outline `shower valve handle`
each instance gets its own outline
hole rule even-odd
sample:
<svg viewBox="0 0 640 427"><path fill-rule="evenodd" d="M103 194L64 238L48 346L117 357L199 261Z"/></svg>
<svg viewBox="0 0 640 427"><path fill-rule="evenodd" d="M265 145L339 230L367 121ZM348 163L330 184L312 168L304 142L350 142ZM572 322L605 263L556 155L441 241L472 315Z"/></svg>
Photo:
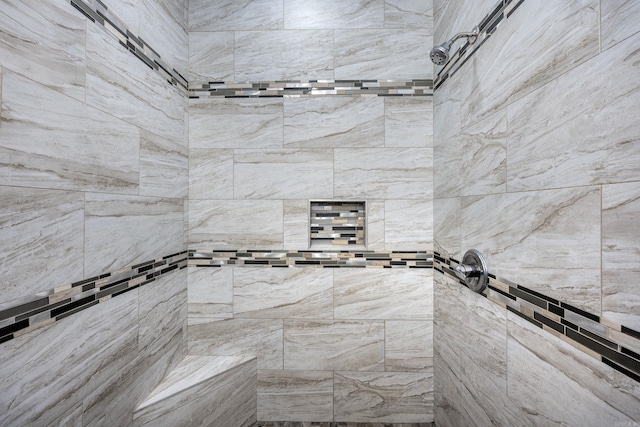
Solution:
<svg viewBox="0 0 640 427"><path fill-rule="evenodd" d="M460 279L465 280L470 277L479 277L483 272L481 268L476 265L472 265L462 264L463 265L458 265L455 269L456 274Z"/></svg>
<svg viewBox="0 0 640 427"><path fill-rule="evenodd" d="M469 249L464 255L461 263L454 268L455 275L460 279L472 290L479 293L484 290L488 283L488 269L484 258L480 252L474 249Z"/></svg>

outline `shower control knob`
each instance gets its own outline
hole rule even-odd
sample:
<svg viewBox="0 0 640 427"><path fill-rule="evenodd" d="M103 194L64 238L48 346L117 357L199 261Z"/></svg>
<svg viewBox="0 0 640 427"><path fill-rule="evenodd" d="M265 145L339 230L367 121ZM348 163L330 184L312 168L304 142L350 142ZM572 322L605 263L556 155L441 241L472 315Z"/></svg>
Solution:
<svg viewBox="0 0 640 427"><path fill-rule="evenodd" d="M472 290L479 293L484 290L488 282L488 269L484 258L480 252L472 248L465 253L461 263L457 266L454 269L455 274Z"/></svg>

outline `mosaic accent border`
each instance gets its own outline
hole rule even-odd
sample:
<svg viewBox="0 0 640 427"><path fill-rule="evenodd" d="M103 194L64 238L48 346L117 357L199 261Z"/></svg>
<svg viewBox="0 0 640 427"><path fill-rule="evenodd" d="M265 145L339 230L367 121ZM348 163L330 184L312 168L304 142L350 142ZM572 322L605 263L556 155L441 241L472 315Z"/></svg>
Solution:
<svg viewBox="0 0 640 427"><path fill-rule="evenodd" d="M455 53L451 55L449 60L437 74L434 80L434 90L441 86L446 80L457 72L475 53L496 30L499 24L511 16L514 12L525 0L500 0L494 7L481 21L478 25L479 30L479 34L476 41L472 44L465 42Z"/></svg>
<svg viewBox="0 0 640 427"><path fill-rule="evenodd" d="M5 304L0 304L0 344L13 339L38 328L46 326L71 315L153 282L159 277L180 269L186 268L188 252L184 251L179 253L166 256L160 259L152 260L126 268L62 286Z"/></svg>
<svg viewBox="0 0 640 427"><path fill-rule="evenodd" d="M547 296L522 286L489 274L489 283L481 295L538 327L548 332L640 383L640 332L615 323L556 299ZM434 252L434 269L443 274L466 286L456 275L454 269L461 261Z"/></svg>
<svg viewBox="0 0 640 427"><path fill-rule="evenodd" d="M279 421L257 421L256 427L435 427L434 422L418 423L390 423L386 422L380 423L352 422L315 422Z"/></svg>
<svg viewBox="0 0 640 427"><path fill-rule="evenodd" d="M309 224L310 246L347 246L354 245L364 247L366 243L365 231L366 221L366 201L310 201L310 219Z"/></svg>

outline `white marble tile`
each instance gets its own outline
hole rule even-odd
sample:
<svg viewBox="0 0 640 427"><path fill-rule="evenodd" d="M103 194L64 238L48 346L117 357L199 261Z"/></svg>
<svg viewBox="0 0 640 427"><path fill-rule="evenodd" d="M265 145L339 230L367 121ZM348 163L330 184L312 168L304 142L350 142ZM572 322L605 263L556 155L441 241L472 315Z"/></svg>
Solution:
<svg viewBox="0 0 640 427"><path fill-rule="evenodd" d="M385 20L384 24L385 28L425 29L430 31L431 35L433 30L433 0L385 0Z"/></svg>
<svg viewBox="0 0 640 427"><path fill-rule="evenodd" d="M389 250L433 250L433 202L430 198L421 200L385 200L385 247Z"/></svg>
<svg viewBox="0 0 640 427"><path fill-rule="evenodd" d="M436 198L448 198L460 195L463 185L461 172L461 150L462 144L460 130L460 113L461 109L460 96L460 73L458 73L437 89L434 94L434 116L433 183L434 193Z"/></svg>
<svg viewBox="0 0 640 427"><path fill-rule="evenodd" d="M121 46L117 40L104 30L96 29L87 33L87 104L128 122L173 141L181 141L184 136L184 95L170 85L157 73Z"/></svg>
<svg viewBox="0 0 640 427"><path fill-rule="evenodd" d="M140 195L176 198L185 198L188 193L188 150L182 140L168 140L148 131L140 130Z"/></svg>
<svg viewBox="0 0 640 427"><path fill-rule="evenodd" d="M283 101L279 99L205 99L201 100L190 100L189 109L189 148L281 148L283 143L282 127L283 123Z"/></svg>
<svg viewBox="0 0 640 427"><path fill-rule="evenodd" d="M193 32L189 33L189 65L188 80L190 84L204 83L214 81L234 81L234 33L230 31L211 32Z"/></svg>
<svg viewBox="0 0 640 427"><path fill-rule="evenodd" d="M551 190L462 198L462 249L476 248L485 256L491 273L544 294L561 300L592 313L599 314L601 306L600 279L600 238L601 232L600 187Z"/></svg>
<svg viewBox="0 0 640 427"><path fill-rule="evenodd" d="M208 199L233 199L233 171L234 167L233 160L233 150L227 149L191 148L189 151L189 200Z"/></svg>
<svg viewBox="0 0 640 427"><path fill-rule="evenodd" d="M253 81L328 79L334 79L334 32L330 30L289 30L285 31L251 31L235 32L235 80L240 82Z"/></svg>
<svg viewBox="0 0 640 427"><path fill-rule="evenodd" d="M599 35L597 30L599 23L598 0L578 0L568 3L546 0L531 2L523 2L519 7L482 46L482 53L474 55L464 67L465 78L461 80L462 118L465 125L475 122L572 69L578 64L596 55L599 51ZM470 31L471 27L457 30Z"/></svg>
<svg viewBox="0 0 640 427"><path fill-rule="evenodd" d="M216 0L191 0L189 4L189 32L201 31L252 30L268 30L283 29L283 0L244 0L240 1Z"/></svg>
<svg viewBox="0 0 640 427"><path fill-rule="evenodd" d="M384 370L384 322L377 320L294 320L284 319L284 369L301 370L337 370L341 369L379 371Z"/></svg>
<svg viewBox="0 0 640 427"><path fill-rule="evenodd" d="M602 187L602 316L636 330L640 330L640 314L637 309L640 305L640 254L638 250L638 243L640 236L640 186L636 182L627 184L606 185Z"/></svg>
<svg viewBox="0 0 640 427"><path fill-rule="evenodd" d="M152 0L152 1L160 11L170 18L176 23L185 29L187 28L188 13L189 5L189 0Z"/></svg>
<svg viewBox="0 0 640 427"><path fill-rule="evenodd" d="M234 154L234 197L241 199L297 199L301 198L328 199L333 197L333 151L329 149L314 149L250 150L235 149Z"/></svg>
<svg viewBox="0 0 640 427"><path fill-rule="evenodd" d="M429 59L429 51L432 44L432 37L428 30L394 30L374 29L357 31L349 30L335 30L335 79L385 79L396 80L427 79L432 77L432 65Z"/></svg>
<svg viewBox="0 0 640 427"><path fill-rule="evenodd" d="M71 410L57 419L53 422L47 425L47 427L83 427L83 412L82 401L79 401Z"/></svg>
<svg viewBox="0 0 640 427"><path fill-rule="evenodd" d="M283 245L283 200L194 200L189 202L189 244L194 247L211 249L228 248L259 248L280 249Z"/></svg>
<svg viewBox="0 0 640 427"><path fill-rule="evenodd" d="M88 191L116 191L120 193L137 193L139 176L139 130L133 126L66 96L37 84L3 68L2 111L2 125L0 129L0 159L0 184Z"/></svg>
<svg viewBox="0 0 640 427"><path fill-rule="evenodd" d="M188 355L219 355L224 356L247 355L258 356L258 369L283 369L283 321L267 319L229 319L204 324L188 325Z"/></svg>
<svg viewBox="0 0 640 427"><path fill-rule="evenodd" d="M233 268L214 268L188 267L188 309L189 325L208 322L233 317Z"/></svg>
<svg viewBox="0 0 640 427"><path fill-rule="evenodd" d="M311 148L328 147L372 147L384 145L384 99L380 97L315 97L311 98L284 98L284 145L288 147L307 147Z"/></svg>
<svg viewBox="0 0 640 427"><path fill-rule="evenodd" d="M421 371L433 368L433 321L421 321L389 320L385 322L385 371Z"/></svg>
<svg viewBox="0 0 640 427"><path fill-rule="evenodd" d="M508 392L517 407L522 409L535 425L553 424L560 425L613 425L617 423L629 423L640 418L640 386L637 382L555 337L545 332L509 312L508 358L509 374Z"/></svg>
<svg viewBox="0 0 640 427"><path fill-rule="evenodd" d="M431 269L335 269L334 274L334 312L335 318L342 319L414 319L431 320L433 313L433 273Z"/></svg>
<svg viewBox="0 0 640 427"><path fill-rule="evenodd" d="M402 97L394 98L389 97L384 98L385 114L385 147L433 147L433 99L430 97Z"/></svg>
<svg viewBox="0 0 640 427"><path fill-rule="evenodd" d="M334 372L334 420L341 422L362 422L425 423L432 422L434 418L433 411L433 370L425 372L400 373L388 372L381 373L367 372Z"/></svg>
<svg viewBox="0 0 640 427"><path fill-rule="evenodd" d="M300 250L307 250L310 244L309 237L309 200L306 199L302 200L283 200L284 210L284 248Z"/></svg>
<svg viewBox="0 0 640 427"><path fill-rule="evenodd" d="M84 212L84 198L81 193L6 187L0 187L0 240L6 245L3 251L1 274L3 278L0 290L0 302L6 302L84 278L82 272Z"/></svg>
<svg viewBox="0 0 640 427"><path fill-rule="evenodd" d="M85 253L84 266L85 278L138 263L152 260L165 255L183 251L183 203L181 199L170 199L91 193L85 195L85 232L84 237Z"/></svg>
<svg viewBox="0 0 640 427"><path fill-rule="evenodd" d="M334 153L334 197L343 198L374 198L383 199L387 198L424 199L432 196L433 180L432 149L426 148L421 149L415 148L335 148Z"/></svg>
<svg viewBox="0 0 640 427"><path fill-rule="evenodd" d="M640 4L632 0L600 0L601 26L601 42L602 48L604 51L627 37L640 31Z"/></svg>
<svg viewBox="0 0 640 427"><path fill-rule="evenodd" d="M385 7L384 0L375 0L371 1L361 0L346 2L339 0L284 0L284 29L342 29L381 28L384 22L385 14Z"/></svg>
<svg viewBox="0 0 640 427"><path fill-rule="evenodd" d="M139 34L140 24L140 11L139 4L134 0L120 0L116 2L110 2L107 6L109 11L121 21L132 32L137 35Z"/></svg>
<svg viewBox="0 0 640 427"><path fill-rule="evenodd" d="M611 48L509 106L507 120L509 124L508 145L508 191L613 183L638 180L639 175L640 152L637 148L640 140L636 117L633 110L640 100L640 53L637 49L640 39L640 33Z"/></svg>
<svg viewBox="0 0 640 427"><path fill-rule="evenodd" d="M459 259L463 255L461 247L461 198L450 198L448 199L434 199L433 204L433 222L434 244L434 250L444 255L447 255Z"/></svg>
<svg viewBox="0 0 640 427"><path fill-rule="evenodd" d="M334 387L332 371L316 371L276 370L258 370L258 419L262 421L279 421L288 420L322 422L328 422L333 420L333 395Z"/></svg>
<svg viewBox="0 0 640 427"><path fill-rule="evenodd" d="M0 55L3 67L19 73L50 88L79 100L84 100L85 92L85 18L64 0L35 0L28 2L13 0L6 0L0 13Z"/></svg>
<svg viewBox="0 0 640 427"><path fill-rule="evenodd" d="M481 0L472 2L443 0L433 0L434 30L434 45L440 44L450 39L457 33L470 31L474 26L479 24L486 15L496 6L496 2L492 0Z"/></svg>
<svg viewBox="0 0 640 427"><path fill-rule="evenodd" d="M239 268L235 270L233 286L234 310L234 317L275 319L276 318L333 318L333 273L330 269L302 268Z"/></svg>
<svg viewBox="0 0 640 427"><path fill-rule="evenodd" d="M187 76L188 68L188 55L189 45L188 34L186 30L186 23L183 16L178 17L179 11L173 9L180 8L180 2L166 0L139 2L140 14L140 25L139 36L155 50L163 60L183 76Z"/></svg>
<svg viewBox="0 0 640 427"><path fill-rule="evenodd" d="M385 250L385 201L381 200L367 200L366 225L366 245L368 250Z"/></svg>

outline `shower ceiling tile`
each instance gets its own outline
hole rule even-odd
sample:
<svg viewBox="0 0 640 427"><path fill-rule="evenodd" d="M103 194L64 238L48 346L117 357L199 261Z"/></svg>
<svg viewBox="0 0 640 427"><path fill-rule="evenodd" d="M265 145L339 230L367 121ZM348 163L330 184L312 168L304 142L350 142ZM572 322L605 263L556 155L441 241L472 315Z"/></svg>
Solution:
<svg viewBox="0 0 640 427"><path fill-rule="evenodd" d="M385 14L385 0L359 0L347 2L340 0L284 0L284 29L333 29L381 28L384 22Z"/></svg>
<svg viewBox="0 0 640 427"><path fill-rule="evenodd" d="M243 0L239 1L215 0L189 0L189 31L222 31L255 30L275 30L283 28L283 0Z"/></svg>
<svg viewBox="0 0 640 427"><path fill-rule="evenodd" d="M384 124L385 128L384 143L385 147L413 147L422 148L433 147L433 98L418 97L384 97L385 117Z"/></svg>

